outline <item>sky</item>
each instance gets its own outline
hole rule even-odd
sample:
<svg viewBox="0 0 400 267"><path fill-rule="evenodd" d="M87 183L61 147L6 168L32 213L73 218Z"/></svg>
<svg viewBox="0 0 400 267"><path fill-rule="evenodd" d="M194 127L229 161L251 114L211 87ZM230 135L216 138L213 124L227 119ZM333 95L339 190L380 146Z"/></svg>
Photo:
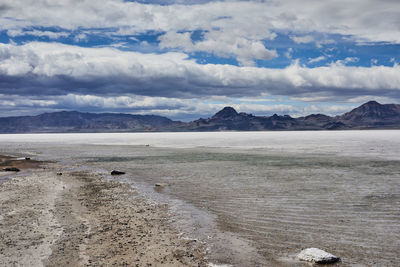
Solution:
<svg viewBox="0 0 400 267"><path fill-rule="evenodd" d="M288 114L295 117L318 113L334 116L348 111L367 101L375 100L381 103L400 103L400 0L269 0L247 1L168 0L162 1L79 0L0 0L0 116L34 115L64 110L75 110L83 112L114 112L161 115L177 120L187 121L208 117L228 105L240 111L257 115Z"/></svg>

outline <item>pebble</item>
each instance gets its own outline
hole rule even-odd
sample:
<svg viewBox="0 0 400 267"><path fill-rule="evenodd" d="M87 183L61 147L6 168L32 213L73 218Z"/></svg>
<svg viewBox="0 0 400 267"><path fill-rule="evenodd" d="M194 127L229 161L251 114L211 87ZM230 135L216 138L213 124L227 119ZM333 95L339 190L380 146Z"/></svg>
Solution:
<svg viewBox="0 0 400 267"><path fill-rule="evenodd" d="M20 169L13 167L6 167L8 168L3 168L3 171L8 171L19 172L20 170Z"/></svg>
<svg viewBox="0 0 400 267"><path fill-rule="evenodd" d="M122 175L126 173L121 171L116 170L112 170L114 171L111 171L111 175Z"/></svg>

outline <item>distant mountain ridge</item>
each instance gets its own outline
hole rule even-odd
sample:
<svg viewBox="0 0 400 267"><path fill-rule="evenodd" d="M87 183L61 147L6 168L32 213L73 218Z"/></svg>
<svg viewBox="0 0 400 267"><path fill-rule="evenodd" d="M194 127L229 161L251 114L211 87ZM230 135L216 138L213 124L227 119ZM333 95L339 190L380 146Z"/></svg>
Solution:
<svg viewBox="0 0 400 267"><path fill-rule="evenodd" d="M83 113L75 111L60 111L62 112L46 113L35 116L5 117L0 118L0 133L16 133L33 132L37 133L44 132L119 132L142 131L158 131L167 128L172 125L179 124L179 122L175 122L165 117L153 115L135 115L125 114L103 113L99 114L89 113Z"/></svg>
<svg viewBox="0 0 400 267"><path fill-rule="evenodd" d="M230 130L252 131L269 130L328 130L351 129L367 129L390 128L400 128L400 105L392 104L382 105L375 101L370 101L340 116L332 117L322 114L312 114L304 117L294 118L288 115L280 116L276 114L272 116L254 116L250 114L242 113L237 113L232 107L226 107L210 118L206 119L201 119L188 123L185 127L192 131L207 131Z"/></svg>
<svg viewBox="0 0 400 267"><path fill-rule="evenodd" d="M333 130L356 129L400 129L400 104L380 104L375 101L370 101L340 116L332 117L322 114L312 114L304 117L294 118L288 115L256 116L245 113L238 113L233 107L225 107L210 118L197 120L190 122L173 121L165 117L153 115L138 115L107 113L96 114L92 113L83 113L75 111L65 111L43 114L35 116L0 117L0 133L39 133L62 132L130 132L195 131L257 131L280 130Z"/></svg>

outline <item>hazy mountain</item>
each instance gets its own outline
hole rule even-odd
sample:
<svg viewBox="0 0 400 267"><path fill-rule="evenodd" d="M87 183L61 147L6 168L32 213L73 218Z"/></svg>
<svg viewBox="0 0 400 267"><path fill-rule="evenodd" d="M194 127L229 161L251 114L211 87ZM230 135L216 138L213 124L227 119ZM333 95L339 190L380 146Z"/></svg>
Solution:
<svg viewBox="0 0 400 267"><path fill-rule="evenodd" d="M351 129L400 129L400 105L394 104L388 104L382 105L375 101L371 101L340 116L332 117L321 114L313 114L298 118L293 118L288 115L257 116L245 113L239 113L231 107L226 107L210 118L204 119L202 118L188 123L173 121L165 117L152 115L138 115L105 113L99 114L61 111L61 112L47 113L35 116L6 117L0 118L0 133L52 132L136 132L159 131L224 131L228 130L245 131L276 130L328 130Z"/></svg>
<svg viewBox="0 0 400 267"><path fill-rule="evenodd" d="M7 133L40 132L117 132L140 131L160 131L180 123L161 116L149 115L138 115L122 114L104 113L100 114L86 113L82 113L74 111L61 111L63 112L45 113L40 115L34 116L8 117L0 118L0 133Z"/></svg>

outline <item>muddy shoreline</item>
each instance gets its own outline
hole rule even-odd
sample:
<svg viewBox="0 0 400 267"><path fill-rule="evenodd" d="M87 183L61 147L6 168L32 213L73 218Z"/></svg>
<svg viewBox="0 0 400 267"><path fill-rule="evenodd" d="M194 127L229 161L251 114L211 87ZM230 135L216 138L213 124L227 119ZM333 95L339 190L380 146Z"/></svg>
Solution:
<svg viewBox="0 0 400 267"><path fill-rule="evenodd" d="M182 238L169 222L167 206L150 203L145 199L141 198L131 186L107 179L101 175L85 171L63 171L61 176L56 174L64 167L56 163L41 163L33 167L19 165L21 172L17 174L7 174L9 179L3 183L0 190L0 265L39 266L108 266L112 265L123 266L207 266L205 245L199 241Z"/></svg>

